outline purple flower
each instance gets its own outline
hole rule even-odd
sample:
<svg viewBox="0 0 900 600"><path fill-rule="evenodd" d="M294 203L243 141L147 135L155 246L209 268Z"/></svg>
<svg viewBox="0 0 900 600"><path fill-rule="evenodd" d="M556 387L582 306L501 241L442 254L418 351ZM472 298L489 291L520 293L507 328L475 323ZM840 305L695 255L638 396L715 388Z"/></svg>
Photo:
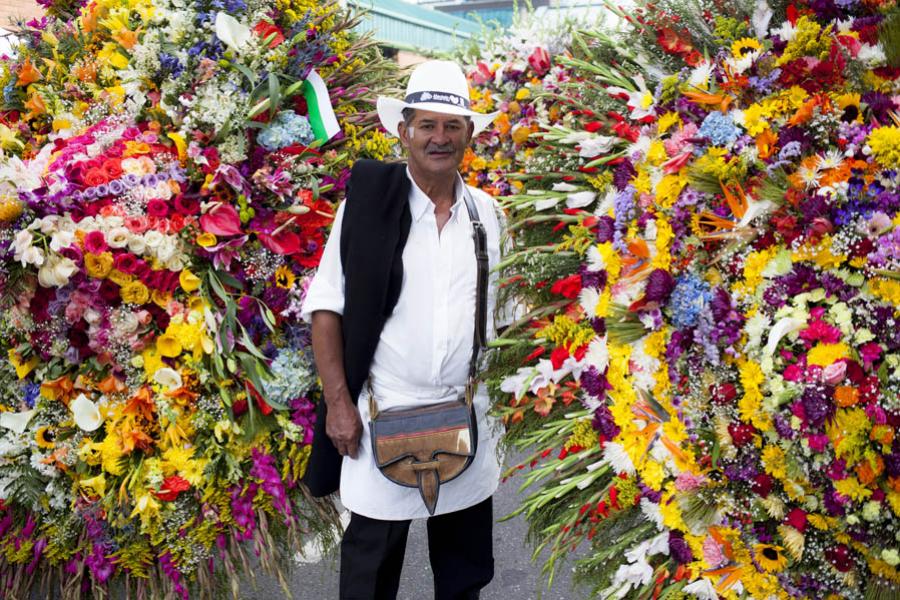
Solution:
<svg viewBox="0 0 900 600"><path fill-rule="evenodd" d="M581 372L580 381L581 387L590 395L601 400L605 395L606 390L611 388L604 374L602 374L593 365Z"/></svg>
<svg viewBox="0 0 900 600"><path fill-rule="evenodd" d="M619 434L621 430L615 421L608 407L602 403L594 412L592 423L593 429L599 433L607 440L612 440Z"/></svg>
<svg viewBox="0 0 900 600"><path fill-rule="evenodd" d="M615 222L613 218L607 215L604 215L598 219L597 228L597 242L602 243L611 242L613 239L615 231Z"/></svg>
<svg viewBox="0 0 900 600"><path fill-rule="evenodd" d="M801 397L801 401L808 424L809 423L816 428L824 426L826 420L834 414L834 405L831 399L830 393L823 387L808 387L804 391Z"/></svg>
<svg viewBox="0 0 900 600"><path fill-rule="evenodd" d="M659 304L663 304L667 301L675 287L675 280L667 270L657 268L652 271L648 277L645 290L645 297L648 302L655 302Z"/></svg>
<svg viewBox="0 0 900 600"><path fill-rule="evenodd" d="M693 561L693 555L682 533L675 531L670 531L669 534L668 544L671 557L679 564L686 564Z"/></svg>

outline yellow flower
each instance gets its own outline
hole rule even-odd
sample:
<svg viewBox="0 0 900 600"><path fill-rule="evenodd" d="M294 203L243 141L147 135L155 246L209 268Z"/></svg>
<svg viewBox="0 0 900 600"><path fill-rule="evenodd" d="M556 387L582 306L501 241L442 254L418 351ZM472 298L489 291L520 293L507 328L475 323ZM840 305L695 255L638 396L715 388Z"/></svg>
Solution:
<svg viewBox="0 0 900 600"><path fill-rule="evenodd" d="M664 134L667 131L674 125L683 123L680 116L677 112L670 111L660 117L657 124L657 130L660 135Z"/></svg>
<svg viewBox="0 0 900 600"><path fill-rule="evenodd" d="M528 88L521 88L516 92L515 99L520 101L528 98L532 95Z"/></svg>
<svg viewBox="0 0 900 600"><path fill-rule="evenodd" d="M677 200L682 191L688 182L688 178L687 174L682 172L677 174L665 175L657 186L655 198L658 204L664 208L670 208Z"/></svg>
<svg viewBox="0 0 900 600"><path fill-rule="evenodd" d="M39 359L37 356L33 356L26 361L23 361L18 354L15 349L11 348L8 352L8 356L11 363L15 368L18 378L22 379L28 375L39 363Z"/></svg>
<svg viewBox="0 0 900 600"><path fill-rule="evenodd" d="M780 447L772 445L768 445L763 449L762 456L762 462L768 473L777 479L782 480L786 478L785 457L783 450Z"/></svg>
<svg viewBox="0 0 900 600"><path fill-rule="evenodd" d="M157 340L156 347L159 354L164 357L174 358L180 355L183 349L181 344L175 336L167 332L159 337Z"/></svg>
<svg viewBox="0 0 900 600"><path fill-rule="evenodd" d="M172 294L166 291L158 289L154 289L151 294L151 301L155 304L161 308L165 309L168 305L172 298Z"/></svg>
<svg viewBox="0 0 900 600"><path fill-rule="evenodd" d="M296 277L290 267L283 265L275 271L275 280L276 286L285 289L291 289L295 282Z"/></svg>
<svg viewBox="0 0 900 600"><path fill-rule="evenodd" d="M89 253L85 254L84 259L85 266L88 276L96 278L106 278L111 272L114 260L111 252L104 252L100 255Z"/></svg>
<svg viewBox="0 0 900 600"><path fill-rule="evenodd" d="M120 293L122 300L127 303L139 305L146 303L150 298L150 293L147 287L141 282L137 280L125 284L126 285L121 288Z"/></svg>
<svg viewBox="0 0 900 600"><path fill-rule="evenodd" d="M818 344L809 351L807 355L807 364L826 367L841 359L849 357L849 349L846 344L840 343L835 344Z"/></svg>
<svg viewBox="0 0 900 600"><path fill-rule="evenodd" d="M872 154L878 163L886 169L896 169L900 168L900 127L894 126L876 128L872 131L867 141L869 146L872 150Z"/></svg>
<svg viewBox="0 0 900 600"><path fill-rule="evenodd" d="M123 286L129 283L135 279L132 275L126 274L116 269L112 269L107 276L109 280L117 284L118 285Z"/></svg>
<svg viewBox="0 0 900 600"><path fill-rule="evenodd" d="M0 223L10 223L20 216L23 211L23 206L19 200L9 195L2 195L0 198ZM2 147L2 143L0 143L0 147Z"/></svg>
<svg viewBox="0 0 900 600"><path fill-rule="evenodd" d="M834 482L835 490L840 494L857 502L862 501L871 496L872 490L865 487L854 477L848 477L848 478Z"/></svg>
<svg viewBox="0 0 900 600"><path fill-rule="evenodd" d="M759 104L753 104L744 111L744 126L750 136L756 136L760 134L770 126L766 119L768 116L768 110Z"/></svg>
<svg viewBox="0 0 900 600"><path fill-rule="evenodd" d="M861 459L869 444L869 435L871 428L871 422L863 409L858 407L853 407L845 409L837 409L834 418L826 423L826 432L832 441L836 456L845 459L849 465L853 465Z"/></svg>
<svg viewBox="0 0 900 600"><path fill-rule="evenodd" d="M787 565L788 560L784 553L784 547L767 544L755 544L754 549L755 557L760 566L767 572L778 572L783 570Z"/></svg>
<svg viewBox="0 0 900 600"><path fill-rule="evenodd" d="M194 274L188 269L186 268L181 271L179 278L179 284L183 290L189 293L198 289L201 284L201 279Z"/></svg>
<svg viewBox="0 0 900 600"><path fill-rule="evenodd" d="M197 236L195 240L198 245L202 247L209 247L213 246L217 243L217 239L215 235L211 233L205 232Z"/></svg>
<svg viewBox="0 0 900 600"><path fill-rule="evenodd" d="M35 437L38 447L45 449L51 449L55 447L54 438L55 440L55 433L47 426L43 426L37 430Z"/></svg>
<svg viewBox="0 0 900 600"><path fill-rule="evenodd" d="M106 486L105 474L101 474L92 478L81 480L79 484L82 490L90 493L94 496L101 497L105 496Z"/></svg>
<svg viewBox="0 0 900 600"><path fill-rule="evenodd" d="M140 516L142 530L149 528L154 518L158 516L160 507L160 503L149 493L146 492L138 496L134 509L130 515L132 518L136 516Z"/></svg>
<svg viewBox="0 0 900 600"><path fill-rule="evenodd" d="M731 49L733 57L736 59L740 59L748 54L759 50L762 48L762 44L758 40L750 38L743 38L733 42Z"/></svg>
<svg viewBox="0 0 900 600"><path fill-rule="evenodd" d="M842 120L850 122L862 122L862 116L860 108L861 98L860 93L846 93L837 97L837 107L843 111Z"/></svg>

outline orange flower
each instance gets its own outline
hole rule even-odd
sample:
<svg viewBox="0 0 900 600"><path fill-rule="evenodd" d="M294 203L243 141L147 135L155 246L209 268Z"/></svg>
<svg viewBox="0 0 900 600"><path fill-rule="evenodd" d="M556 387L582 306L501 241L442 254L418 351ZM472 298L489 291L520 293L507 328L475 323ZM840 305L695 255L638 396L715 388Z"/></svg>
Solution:
<svg viewBox="0 0 900 600"><path fill-rule="evenodd" d="M30 120L36 117L47 113L47 109L42 97L39 93L32 93L24 105L29 111L24 117L25 120Z"/></svg>
<svg viewBox="0 0 900 600"><path fill-rule="evenodd" d="M72 380L65 375L56 379L42 383L40 389L41 395L50 400L58 400L67 405L70 398L74 390L74 386Z"/></svg>
<svg viewBox="0 0 900 600"><path fill-rule="evenodd" d="M889 448L893 442L894 436L893 428L889 425L884 424L882 425L874 425L870 433L870 439L880 443L884 446Z"/></svg>
<svg viewBox="0 0 900 600"><path fill-rule="evenodd" d="M860 398L857 388L850 386L838 386L835 390L835 395L834 395L836 403L841 407L847 407L852 406L858 403Z"/></svg>
<svg viewBox="0 0 900 600"><path fill-rule="evenodd" d="M110 37L118 43L124 48L128 50L131 50L137 42L139 31L131 31L127 29L123 29Z"/></svg>
<svg viewBox="0 0 900 600"><path fill-rule="evenodd" d="M78 66L73 69L73 74L80 82L91 83L95 81L97 76L97 64L91 61Z"/></svg>
<svg viewBox="0 0 900 600"><path fill-rule="evenodd" d="M145 385L138 389L132 397L123 412L126 414L134 415L143 418L148 421L153 421L155 404L153 400L151 391L149 387Z"/></svg>
<svg viewBox="0 0 900 600"><path fill-rule="evenodd" d="M494 124L500 135L504 136L508 134L511 128L510 120L507 113L502 113L495 119Z"/></svg>
<svg viewBox="0 0 900 600"><path fill-rule="evenodd" d="M880 474L884 471L884 462L880 455L874 455L874 459L865 460L859 465L857 466L856 471L860 481L863 485L870 486L875 483Z"/></svg>
<svg viewBox="0 0 900 600"><path fill-rule="evenodd" d="M712 94L705 92L686 91L682 95L695 104L717 106L724 112L727 111L734 98L731 96L720 94Z"/></svg>
<svg viewBox="0 0 900 600"><path fill-rule="evenodd" d="M42 76L39 70L37 70L28 58L22 66L19 71L16 84L18 86L25 87L41 79Z"/></svg>
<svg viewBox="0 0 900 600"><path fill-rule="evenodd" d="M127 386L117 378L111 374L97 384L97 390L107 395L124 392Z"/></svg>
<svg viewBox="0 0 900 600"><path fill-rule="evenodd" d="M756 145L758 153L760 159L766 160L773 155L778 138L768 127L761 134L756 137Z"/></svg>

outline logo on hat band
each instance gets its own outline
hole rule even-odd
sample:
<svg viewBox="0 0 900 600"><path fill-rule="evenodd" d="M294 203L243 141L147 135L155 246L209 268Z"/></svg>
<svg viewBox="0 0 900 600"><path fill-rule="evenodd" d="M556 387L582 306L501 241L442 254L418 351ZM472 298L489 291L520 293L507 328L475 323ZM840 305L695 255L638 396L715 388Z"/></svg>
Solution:
<svg viewBox="0 0 900 600"><path fill-rule="evenodd" d="M464 108L469 110L469 100L462 96L446 92L430 91L424 91L408 94L405 99L405 103L412 104L427 102L433 102L447 104Z"/></svg>

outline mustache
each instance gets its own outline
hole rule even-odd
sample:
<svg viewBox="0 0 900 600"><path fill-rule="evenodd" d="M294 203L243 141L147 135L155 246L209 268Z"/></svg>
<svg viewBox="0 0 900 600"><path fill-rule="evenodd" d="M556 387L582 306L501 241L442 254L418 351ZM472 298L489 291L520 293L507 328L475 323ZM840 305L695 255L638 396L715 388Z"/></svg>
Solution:
<svg viewBox="0 0 900 600"><path fill-rule="evenodd" d="M442 145L430 144L425 148L426 152L447 152L451 153L454 152L454 147L452 143Z"/></svg>

